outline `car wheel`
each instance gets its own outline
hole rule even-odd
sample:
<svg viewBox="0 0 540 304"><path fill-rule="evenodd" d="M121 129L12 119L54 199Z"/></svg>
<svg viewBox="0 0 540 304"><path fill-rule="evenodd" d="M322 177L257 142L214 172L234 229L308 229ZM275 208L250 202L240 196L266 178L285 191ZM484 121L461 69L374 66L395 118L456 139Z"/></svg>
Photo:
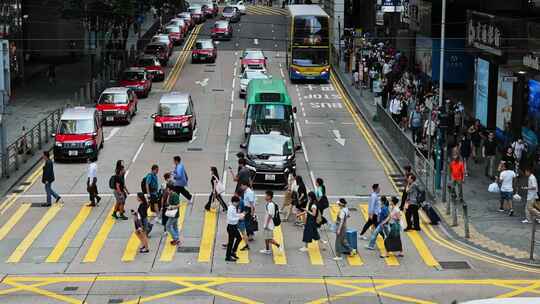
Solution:
<svg viewBox="0 0 540 304"><path fill-rule="evenodd" d="M153 137L154 141L159 142L157 141L161 141L160 140L159 136L155 133L154 132Z"/></svg>

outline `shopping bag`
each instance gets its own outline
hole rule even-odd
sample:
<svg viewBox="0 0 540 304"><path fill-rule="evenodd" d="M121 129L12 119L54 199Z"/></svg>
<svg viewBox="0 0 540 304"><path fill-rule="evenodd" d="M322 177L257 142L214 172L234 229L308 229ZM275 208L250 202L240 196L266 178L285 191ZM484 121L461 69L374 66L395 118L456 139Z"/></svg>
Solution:
<svg viewBox="0 0 540 304"><path fill-rule="evenodd" d="M498 193L500 192L499 185L495 182L491 183L488 187L488 192L493 193Z"/></svg>
<svg viewBox="0 0 540 304"><path fill-rule="evenodd" d="M522 198L521 197L520 195L516 193L516 194L513 195L513 200L516 202L520 202Z"/></svg>

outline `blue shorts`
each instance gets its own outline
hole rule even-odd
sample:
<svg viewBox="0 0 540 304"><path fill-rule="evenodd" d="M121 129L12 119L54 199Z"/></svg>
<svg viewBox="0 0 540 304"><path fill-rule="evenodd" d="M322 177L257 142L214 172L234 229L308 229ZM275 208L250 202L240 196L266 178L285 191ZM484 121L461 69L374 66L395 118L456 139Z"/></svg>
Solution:
<svg viewBox="0 0 540 304"><path fill-rule="evenodd" d="M238 224L238 230L241 232L245 232L246 230L246 222L244 221L239 221Z"/></svg>
<svg viewBox="0 0 540 304"><path fill-rule="evenodd" d="M504 200L512 200L513 194L513 192L501 192L501 199Z"/></svg>

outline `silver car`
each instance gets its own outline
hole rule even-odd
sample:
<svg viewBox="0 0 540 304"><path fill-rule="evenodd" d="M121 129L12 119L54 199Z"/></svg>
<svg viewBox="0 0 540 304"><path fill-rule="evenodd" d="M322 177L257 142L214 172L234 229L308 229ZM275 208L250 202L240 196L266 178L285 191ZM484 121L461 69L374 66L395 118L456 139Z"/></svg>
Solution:
<svg viewBox="0 0 540 304"><path fill-rule="evenodd" d="M240 77L240 89L239 94L240 98L244 98L245 97L247 93L247 89L249 82L253 79L270 79L273 77L265 72L267 71L261 70L256 70L246 69L242 74Z"/></svg>

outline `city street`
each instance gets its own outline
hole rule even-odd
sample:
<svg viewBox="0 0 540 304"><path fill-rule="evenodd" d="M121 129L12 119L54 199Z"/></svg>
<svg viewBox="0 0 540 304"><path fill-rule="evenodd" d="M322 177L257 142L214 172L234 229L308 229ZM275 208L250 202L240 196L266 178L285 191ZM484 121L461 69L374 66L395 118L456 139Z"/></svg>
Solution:
<svg viewBox="0 0 540 304"><path fill-rule="evenodd" d="M297 174L303 176L308 189L313 189L316 177L324 178L331 206L326 216L334 222L337 215L335 201L345 197L352 212L347 226L360 231L366 220L368 199L373 183L381 184L381 194L399 196L401 173L359 113L339 80L333 76L328 84L294 84L290 82L286 65L287 11L276 7L250 6L240 22L232 24L234 32L232 40L217 42L218 60L213 64L191 63L191 48L197 38L209 38L214 19L194 28L182 46L176 47L166 70L165 82L154 83L149 98L139 99L138 112L129 125L105 126L105 143L98 160L98 188L103 199L97 208L87 207L86 163L56 162L54 187L66 203L43 209L45 192L41 179L42 165L36 166L0 203L0 303L330 303L443 303L493 297L538 296L540 292L540 269L497 258L450 239L442 226L430 226L422 214L422 231L402 232L404 256L379 257L384 246L381 238L374 251L365 250L366 241L358 239L358 256L333 261L335 233L321 228L321 242L311 244L308 252L300 252L303 229L287 221L274 231L274 238L284 246L284 252L274 249L270 256L258 252L265 246L261 233L256 235L250 251L239 252L237 263L226 262L221 244L227 242L226 216L216 204L210 212L204 209L210 190L210 166L216 166L226 186L225 201L230 198L237 186L227 168L237 169L237 155L244 140L244 100L239 97L240 55L245 48L261 48L269 59L269 71L275 79L284 79L293 103L296 108L296 142L303 147L296 155ZM160 225L156 224L150 235L150 253L139 253L139 241L134 233L133 220L117 221L110 217L115 200L108 183L117 160L124 160L127 169L126 182L129 194L126 210L137 208L136 193L140 191L141 180L155 163L160 167L159 176L174 169L173 156L180 155L189 177L188 189L194 194L193 204L181 203L179 222L182 245L177 252ZM192 141L155 142L152 135L153 119L161 95L171 91L190 92L197 117L197 128ZM264 212L264 187L256 187L259 222ZM280 188L271 188L276 194L276 203L282 204L284 191Z"/></svg>

